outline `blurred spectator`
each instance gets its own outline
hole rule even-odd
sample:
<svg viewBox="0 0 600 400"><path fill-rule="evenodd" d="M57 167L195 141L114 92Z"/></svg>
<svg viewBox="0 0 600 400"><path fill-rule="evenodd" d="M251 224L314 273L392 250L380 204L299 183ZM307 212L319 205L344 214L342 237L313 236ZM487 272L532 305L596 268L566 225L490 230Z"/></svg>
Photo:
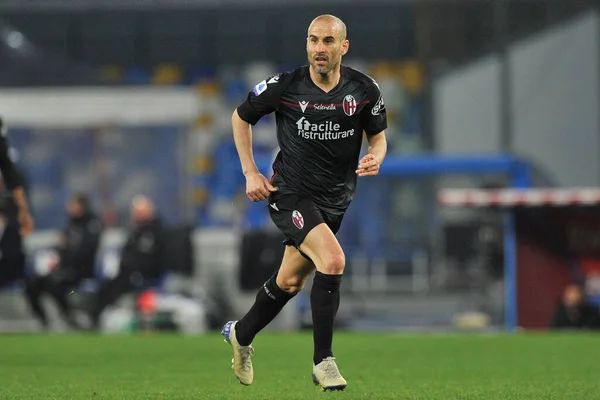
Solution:
<svg viewBox="0 0 600 400"><path fill-rule="evenodd" d="M106 307L114 303L124 294L143 287L153 283L162 276L166 237L162 223L156 214L153 202L145 196L136 196L133 200L131 206L131 222L133 227L121 252L119 270L115 278L104 283L99 290L96 301L92 311L92 324L94 329L98 329L101 314Z"/></svg>
<svg viewBox="0 0 600 400"><path fill-rule="evenodd" d="M71 328L77 328L68 299L69 293L84 279L94 277L96 255L102 231L102 225L92 208L88 197L84 194L76 194L67 202L66 209L69 220L60 237L55 256L50 259L49 273L44 276L27 277L26 282L26 294L31 307L35 315L46 329L48 325L48 319L40 301L41 295L45 292L49 293L55 300L63 316Z"/></svg>
<svg viewBox="0 0 600 400"><path fill-rule="evenodd" d="M29 212L28 203L26 195L26 184L24 175L16 165L18 154L15 150L10 148L8 143L6 126L0 117L0 170L1 174L0 181L0 286L12 283L23 278L25 270L25 256L23 248L22 236L29 234L33 229L33 220Z"/></svg>
<svg viewBox="0 0 600 400"><path fill-rule="evenodd" d="M600 329L600 315L597 309L589 304L586 300L582 290L578 285L572 284L566 287L561 298L556 305L554 316L551 323L551 328L556 329Z"/></svg>

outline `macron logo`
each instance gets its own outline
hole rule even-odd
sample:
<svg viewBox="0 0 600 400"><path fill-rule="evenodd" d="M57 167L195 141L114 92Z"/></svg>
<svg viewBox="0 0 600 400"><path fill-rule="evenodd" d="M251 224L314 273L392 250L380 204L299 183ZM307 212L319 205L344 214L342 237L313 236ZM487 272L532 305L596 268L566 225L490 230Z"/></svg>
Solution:
<svg viewBox="0 0 600 400"><path fill-rule="evenodd" d="M304 113L309 103L307 102L309 101L299 101L299 105L303 113Z"/></svg>

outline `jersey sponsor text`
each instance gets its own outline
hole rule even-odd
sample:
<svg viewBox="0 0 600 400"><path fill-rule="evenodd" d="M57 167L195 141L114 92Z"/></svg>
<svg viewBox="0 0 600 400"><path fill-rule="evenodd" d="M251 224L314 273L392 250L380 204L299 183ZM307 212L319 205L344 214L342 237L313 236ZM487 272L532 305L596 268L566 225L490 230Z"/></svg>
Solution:
<svg viewBox="0 0 600 400"><path fill-rule="evenodd" d="M339 129L341 128L340 124L334 123L332 121L328 121L318 124L313 124L308 121L305 116L295 122L298 129L298 135L306 139L321 140L332 140L343 139L354 135L355 132L354 127L348 130L342 131Z"/></svg>

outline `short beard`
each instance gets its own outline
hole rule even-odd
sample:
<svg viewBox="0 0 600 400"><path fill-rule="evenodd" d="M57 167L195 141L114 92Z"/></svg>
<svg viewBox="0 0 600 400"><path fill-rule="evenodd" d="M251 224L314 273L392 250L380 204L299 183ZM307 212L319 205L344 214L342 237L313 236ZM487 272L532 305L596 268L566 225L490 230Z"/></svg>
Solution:
<svg viewBox="0 0 600 400"><path fill-rule="evenodd" d="M326 77L328 73L332 71L334 69L332 68L321 68L316 65L316 63L313 63L311 66L315 72L323 77Z"/></svg>

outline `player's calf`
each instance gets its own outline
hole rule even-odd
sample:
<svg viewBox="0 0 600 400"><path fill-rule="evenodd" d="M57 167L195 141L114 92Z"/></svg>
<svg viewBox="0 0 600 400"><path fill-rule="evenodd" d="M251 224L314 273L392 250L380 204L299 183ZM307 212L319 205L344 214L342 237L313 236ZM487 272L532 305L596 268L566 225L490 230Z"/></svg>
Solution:
<svg viewBox="0 0 600 400"><path fill-rule="evenodd" d="M298 294L304 287L308 276L299 276L297 275L287 276L280 270L276 280L277 286L291 296Z"/></svg>
<svg viewBox="0 0 600 400"><path fill-rule="evenodd" d="M313 361L315 365L319 364L322 360L333 356L332 348L334 320L338 310L340 302L340 293L339 291L342 279L342 275L332 275L320 273L318 270L313 281L313 285L310 296L313 325L314 348Z"/></svg>

